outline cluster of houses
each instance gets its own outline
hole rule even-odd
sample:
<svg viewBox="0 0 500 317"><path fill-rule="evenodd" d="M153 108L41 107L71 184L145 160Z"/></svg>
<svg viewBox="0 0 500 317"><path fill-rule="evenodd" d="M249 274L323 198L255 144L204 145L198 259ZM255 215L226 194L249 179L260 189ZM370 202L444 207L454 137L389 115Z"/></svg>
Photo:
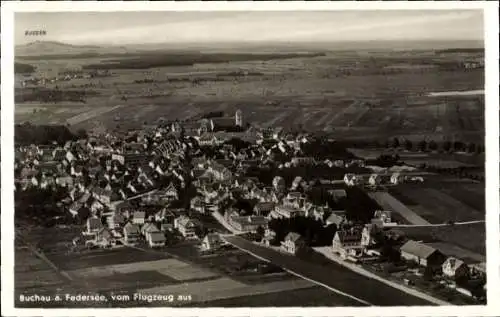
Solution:
<svg viewBox="0 0 500 317"><path fill-rule="evenodd" d="M58 74L57 76L48 78L46 77L32 77L26 78L20 81L21 87L45 86L50 83L53 83L65 81L70 81L74 79L89 79L97 77L107 77L112 75L108 70L94 70L89 72L79 71L65 71Z"/></svg>
<svg viewBox="0 0 500 317"><path fill-rule="evenodd" d="M209 233L203 237L198 236L202 224L189 216L192 212L202 214L221 212L230 226L239 232L256 232L261 228L264 232L264 241L269 242L275 234L267 226L271 219L288 219L300 216L313 218L328 226L336 224L337 230L332 242L332 251L342 258L357 261L366 257L379 255L374 248L376 237L384 227L394 226L390 211L376 211L371 222L359 227L348 221L344 210L332 210L325 205L316 205L307 199L305 192L314 182L296 176L289 187L280 175L273 178L271 186L264 186L255 178L244 176L249 168L266 166L276 152L286 155L290 161L280 164L279 168L319 164L340 168L365 165L363 160L318 160L301 154L300 145L309 142L307 135L290 136L279 129L246 130L242 132L230 132L217 130L223 126L244 127L242 112L238 111L234 117L204 119L197 122L180 123L176 122L148 130L90 136L86 139L44 146L34 145L17 147L15 154L16 191L31 188L49 189L55 187L67 188L68 196L61 203L72 216L86 219L86 243L103 247L135 244L145 242L152 248L166 245L170 232L177 232L186 240L201 240L201 249L210 250L225 244L217 233ZM452 276L470 271L462 260L445 257L437 250L416 241L408 241L401 248L401 257L424 266L439 264L444 275ZM397 184L406 181L423 181L423 179L396 173L389 175L372 174L368 177L347 173L339 182L348 186L362 185ZM281 243L286 252L297 254L308 247L299 233L289 232ZM250 214L231 209L228 203L239 198L256 201ZM188 205L177 209L171 206L186 195L190 185L195 187L195 195L188 197ZM348 194L341 188L326 191L335 202L345 198ZM250 142L251 146L239 150L225 141L237 138ZM217 146L217 158L206 158L202 146ZM326 179L319 182L327 184L332 182ZM270 138L278 142L266 143Z"/></svg>
<svg viewBox="0 0 500 317"><path fill-rule="evenodd" d="M405 175L399 172L397 172L390 174L386 174L372 173L367 177L363 175L358 175L350 173L345 174L344 179L345 184L349 186L360 186L360 185L376 187L380 185L396 185L400 184L404 182L424 182L423 177L419 176L413 176Z"/></svg>

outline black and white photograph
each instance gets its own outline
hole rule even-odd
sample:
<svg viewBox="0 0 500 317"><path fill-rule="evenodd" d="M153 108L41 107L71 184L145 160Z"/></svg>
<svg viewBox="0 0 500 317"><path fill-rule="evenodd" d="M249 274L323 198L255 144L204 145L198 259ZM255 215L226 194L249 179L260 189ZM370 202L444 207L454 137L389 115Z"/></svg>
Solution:
<svg viewBox="0 0 500 317"><path fill-rule="evenodd" d="M2 205L2 231L12 225L11 281L10 290L14 308L172 308L312 307L347 308L407 306L490 306L487 276L487 212L496 213L486 199L487 126L485 73L485 9L480 8L328 10L204 10L106 11L46 11L18 12L6 5L13 13L12 43L1 42L13 52L13 106L2 100L2 112L12 110L13 122L1 121L13 130L13 148L6 149L2 135L2 176L7 153L13 162L12 186L2 181L2 199L10 194L13 206ZM498 130L494 148L498 159ZM498 102L494 111L498 127ZM2 86L9 75L2 72Z"/></svg>

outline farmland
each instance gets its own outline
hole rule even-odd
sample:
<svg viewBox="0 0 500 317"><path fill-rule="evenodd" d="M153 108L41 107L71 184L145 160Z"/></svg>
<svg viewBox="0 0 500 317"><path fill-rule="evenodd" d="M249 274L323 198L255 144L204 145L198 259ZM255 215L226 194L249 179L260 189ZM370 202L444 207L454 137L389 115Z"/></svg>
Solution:
<svg viewBox="0 0 500 317"><path fill-rule="evenodd" d="M304 292L310 295L324 293L323 289L316 287L311 283L297 278L276 267L261 271L257 269L264 263L241 251L235 249L203 255L199 253L193 244L183 244L154 251L140 248L121 248L113 250L85 250L78 252L69 252L69 241L81 228L74 227L53 229L31 228L25 230L23 241L34 243L44 252L50 262L68 277L66 279L46 263L22 247L22 242L18 241L19 247L16 253L16 296L23 294L28 295L34 293L48 295L83 292L87 293L91 290L109 297L113 294L162 294L179 296L190 295L190 300L182 302L150 302L138 300L123 302L102 303L105 305L116 305L125 307L134 301L146 306L188 306L205 305L213 301L230 301L234 298L238 298L250 296L262 296L276 294L286 291L297 297ZM349 305L344 299L332 300L331 304ZM58 235L52 234L54 230L58 230ZM50 303L51 308L57 303ZM207 288L213 291L206 292Z"/></svg>
<svg viewBox="0 0 500 317"><path fill-rule="evenodd" d="M483 73L481 69L465 71L458 69L441 72L439 67L424 69L410 67L387 71L386 66L399 65L404 60L411 64L423 61L427 64L440 63L447 58L442 54L439 61L426 52L402 55L377 53L362 55L354 52L329 52L322 56L288 56L293 58L270 60L237 60L225 63L211 63L207 60L192 65L135 69L113 69L111 77L76 79L68 82L56 83L60 89L80 89L87 86L99 93L94 96L88 96L84 105L76 103L38 105L44 110L33 114L33 103L16 104L16 120L20 122L28 120L40 123L66 123L90 129L100 126L110 129L121 127L140 127L144 122L152 123L160 119L186 119L198 113L216 109L231 113L240 108L249 122L264 126L276 125L291 128L301 125L305 129L332 131L339 137L364 138L368 135L378 139L384 139L397 135L418 141L427 136L439 140L453 135L464 141L481 141L484 130L483 116L484 102L482 95L432 97L426 96L430 92L483 89ZM29 63L37 67L37 73L44 74L68 68L79 68L105 61L94 57L76 59L63 58L40 61L30 59ZM451 60L455 60L456 56L449 55ZM49 83L48 88L57 85ZM26 106L32 111L23 110Z"/></svg>

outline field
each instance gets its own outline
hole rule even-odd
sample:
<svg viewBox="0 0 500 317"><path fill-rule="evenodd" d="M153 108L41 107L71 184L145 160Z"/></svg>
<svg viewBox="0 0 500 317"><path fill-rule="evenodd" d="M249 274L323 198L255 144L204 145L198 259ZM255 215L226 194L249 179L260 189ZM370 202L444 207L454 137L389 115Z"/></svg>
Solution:
<svg viewBox="0 0 500 317"><path fill-rule="evenodd" d="M463 186L448 186L448 190L437 187L419 186L407 184L403 184L390 189L393 195L407 206L411 210L431 223L444 223L448 221L461 222L479 220L484 220L485 213L484 209L480 209L479 201L472 203L473 197L464 195L464 197L457 198L458 188L462 188L462 192L467 192L467 184L460 184ZM469 204L462 202L463 199L469 200ZM455 195L450 195L455 189ZM484 201L484 188L482 195ZM470 206L474 204L477 208Z"/></svg>
<svg viewBox="0 0 500 317"><path fill-rule="evenodd" d="M241 251L233 249L202 255L193 244L181 244L174 247L167 247L156 250L126 247L113 250L97 250L68 253L68 244L81 228L70 228L49 229L33 228L24 230L23 241L34 243L43 250L49 261L58 269L59 273L47 263L22 247L22 241L16 239L18 246L16 253L16 295L23 294L29 295L34 293L50 295L70 293L75 294L82 292L100 293L110 298L111 294L162 294L180 296L191 296L188 301L171 302L117 301L102 304L124 307L137 306L178 306L207 305L214 300L222 300L229 301L233 298L252 296L263 296L267 294L276 294L285 291L293 293L315 288L312 283L299 279L276 267L264 272L257 269L265 263ZM58 303L51 303L46 306L55 307ZM30 305L17 303L24 307ZM308 291L311 295L315 291ZM54 230L58 230L57 236Z"/></svg>
<svg viewBox="0 0 500 317"><path fill-rule="evenodd" d="M463 71L459 70L447 71L431 68L425 71L415 71L415 67L401 68L396 72L387 73L384 67L394 64L399 66L406 56L375 55L371 58L353 53L329 53L324 56L295 58L266 61L237 61L213 64L206 63L189 66L177 66L146 69L113 69L111 77L73 80L56 84L62 89L79 89L90 86L100 95L88 97L86 103L40 105L45 110L34 113L32 103L16 104L16 122L30 120L41 123L69 123L77 127L91 128L140 127L144 122L152 123L160 119L186 119L196 114L217 109L232 113L237 109L242 109L246 121L264 126L277 125L289 128L299 125L312 130L334 131L339 137L364 138L368 135L381 139L399 135L418 141L425 137L431 137L437 140L454 135L464 141L478 141L483 138L484 130L483 114L484 101L482 96L460 96L428 97L429 92L483 89L483 70ZM84 59L65 59L30 63L38 67L37 72L77 67L98 62L94 58ZM424 55L420 58L432 64L432 60ZM355 67L351 62L354 57L358 62ZM153 82L140 83L144 78Z"/></svg>

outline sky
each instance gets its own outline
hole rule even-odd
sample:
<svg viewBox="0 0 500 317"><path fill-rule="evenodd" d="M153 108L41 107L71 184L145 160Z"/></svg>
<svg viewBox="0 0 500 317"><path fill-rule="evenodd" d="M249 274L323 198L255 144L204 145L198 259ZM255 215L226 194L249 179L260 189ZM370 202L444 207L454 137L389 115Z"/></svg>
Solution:
<svg viewBox="0 0 500 317"><path fill-rule="evenodd" d="M327 42L344 41L437 40L483 40L483 15L481 10L430 10L426 11L408 10L403 11L379 10L370 11L292 11L258 12L254 11L212 12L80 12L15 13L15 37L16 45L23 44L37 40L56 41L73 44L103 45L150 44L162 43L259 42L277 41L282 42ZM41 30L47 31L45 37L26 36L24 31Z"/></svg>

